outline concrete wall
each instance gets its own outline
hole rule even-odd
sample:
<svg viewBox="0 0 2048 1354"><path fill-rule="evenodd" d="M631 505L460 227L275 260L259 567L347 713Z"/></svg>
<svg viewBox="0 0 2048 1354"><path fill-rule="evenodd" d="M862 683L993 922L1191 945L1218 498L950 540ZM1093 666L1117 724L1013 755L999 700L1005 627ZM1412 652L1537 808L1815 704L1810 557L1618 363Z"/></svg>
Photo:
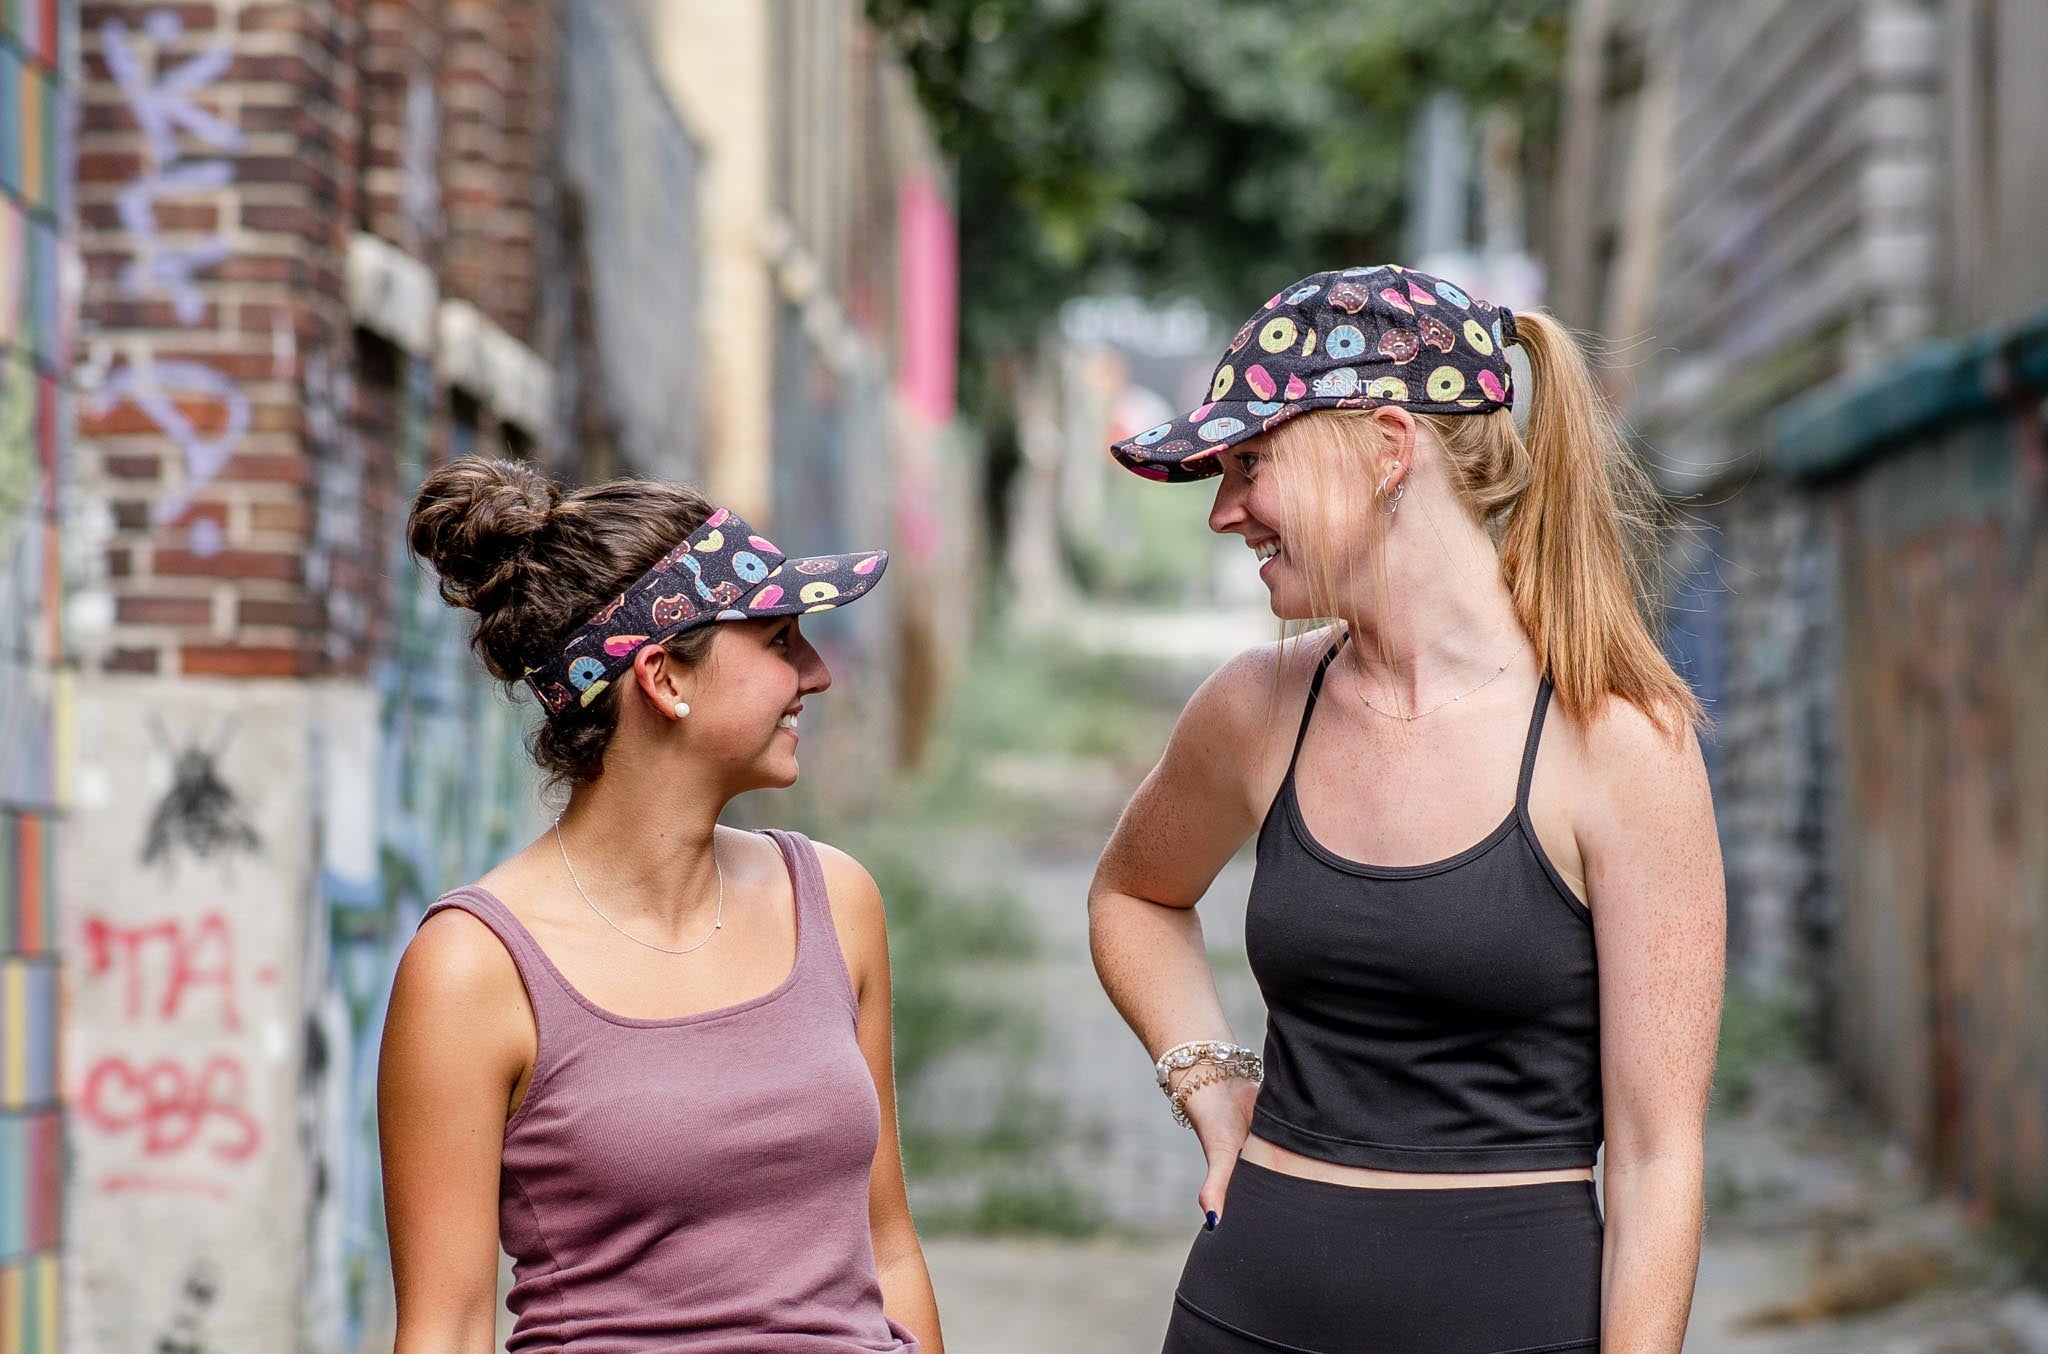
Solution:
<svg viewBox="0 0 2048 1354"><path fill-rule="evenodd" d="M304 1164L296 1142L302 935L311 862L305 832L309 793L303 733L313 692L295 684L133 677L82 685L81 796L65 856L70 1007L65 1054L74 1125L69 1199L71 1348L143 1349L202 1335L206 1345L250 1350L292 1348L303 1255Z"/></svg>

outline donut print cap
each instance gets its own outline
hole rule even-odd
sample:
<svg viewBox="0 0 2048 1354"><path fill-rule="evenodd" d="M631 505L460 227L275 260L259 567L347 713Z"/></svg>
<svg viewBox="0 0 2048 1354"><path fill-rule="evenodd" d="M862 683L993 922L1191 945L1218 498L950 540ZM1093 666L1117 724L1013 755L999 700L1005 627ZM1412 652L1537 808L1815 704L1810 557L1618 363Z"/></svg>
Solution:
<svg viewBox="0 0 2048 1354"><path fill-rule="evenodd" d="M1111 445L1112 456L1133 472L1151 480L1179 482L1207 478L1222 473L1220 452L1310 410L1398 404L1421 413L1481 413L1509 406L1514 391L1505 349L1516 340L1513 314L1426 273L1389 264L1316 272L1282 289L1238 329L1213 372L1206 402L1189 413Z"/></svg>
<svg viewBox="0 0 2048 1354"><path fill-rule="evenodd" d="M523 675L551 719L591 704L630 663L640 648L707 624L829 611L859 598L876 586L888 564L888 552L878 550L790 559L731 511L721 508L631 585L569 634L548 660Z"/></svg>

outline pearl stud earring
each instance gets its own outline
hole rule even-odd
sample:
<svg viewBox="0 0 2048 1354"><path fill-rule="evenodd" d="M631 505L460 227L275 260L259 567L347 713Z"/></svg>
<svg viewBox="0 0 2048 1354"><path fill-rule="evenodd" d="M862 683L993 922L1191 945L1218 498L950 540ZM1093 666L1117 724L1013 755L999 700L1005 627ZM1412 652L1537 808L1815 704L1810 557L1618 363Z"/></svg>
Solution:
<svg viewBox="0 0 2048 1354"><path fill-rule="evenodd" d="M673 712L676 719L681 720L689 715L691 707L685 702L679 700L674 703Z"/></svg>

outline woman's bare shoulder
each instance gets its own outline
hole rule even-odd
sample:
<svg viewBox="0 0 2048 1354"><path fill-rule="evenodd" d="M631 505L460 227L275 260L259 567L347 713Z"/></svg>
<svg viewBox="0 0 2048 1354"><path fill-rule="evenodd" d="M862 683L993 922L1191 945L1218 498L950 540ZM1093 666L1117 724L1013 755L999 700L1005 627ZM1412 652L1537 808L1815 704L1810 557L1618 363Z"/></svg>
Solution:
<svg viewBox="0 0 2048 1354"><path fill-rule="evenodd" d="M481 918L459 907L446 907L424 920L401 955L394 981L390 1009L392 1019L439 1025L451 1033L465 1030L496 1043L509 1032L515 1036L521 1023L531 1024L525 988L513 958L503 942Z"/></svg>

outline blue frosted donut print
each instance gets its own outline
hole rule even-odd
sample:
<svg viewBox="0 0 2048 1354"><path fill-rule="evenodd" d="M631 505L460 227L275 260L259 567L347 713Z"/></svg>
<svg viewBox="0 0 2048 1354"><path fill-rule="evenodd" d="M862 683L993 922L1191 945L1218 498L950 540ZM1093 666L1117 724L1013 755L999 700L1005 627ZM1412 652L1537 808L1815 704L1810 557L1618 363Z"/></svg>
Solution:
<svg viewBox="0 0 2048 1354"><path fill-rule="evenodd" d="M696 591L706 600L712 601L716 600L711 589L705 583L700 562L694 554L685 557L681 562L692 575Z"/></svg>
<svg viewBox="0 0 2048 1354"><path fill-rule="evenodd" d="M1171 430L1173 425L1169 423L1164 423L1139 434L1133 440L1136 444L1149 446L1155 444L1164 438Z"/></svg>
<svg viewBox="0 0 2048 1354"><path fill-rule="evenodd" d="M766 578L768 571L767 565L759 556L749 551L739 551L732 556L731 563L734 573L744 582L750 584L759 582Z"/></svg>
<svg viewBox="0 0 2048 1354"><path fill-rule="evenodd" d="M602 677L605 665L593 657L585 656L577 659L571 664L568 675L573 686L580 692Z"/></svg>
<svg viewBox="0 0 2048 1354"><path fill-rule="evenodd" d="M1243 430L1246 426L1241 419L1226 416L1209 420L1198 429L1198 437L1208 441L1218 441Z"/></svg>
<svg viewBox="0 0 2048 1354"><path fill-rule="evenodd" d="M1361 331L1354 325L1345 324L1332 328L1325 341L1325 352L1328 357L1338 360L1347 360L1363 355L1366 349L1365 339Z"/></svg>
<svg viewBox="0 0 2048 1354"><path fill-rule="evenodd" d="M1440 297L1462 308L1469 308L1472 299L1459 288L1449 282L1438 280L1435 285L1435 290Z"/></svg>

